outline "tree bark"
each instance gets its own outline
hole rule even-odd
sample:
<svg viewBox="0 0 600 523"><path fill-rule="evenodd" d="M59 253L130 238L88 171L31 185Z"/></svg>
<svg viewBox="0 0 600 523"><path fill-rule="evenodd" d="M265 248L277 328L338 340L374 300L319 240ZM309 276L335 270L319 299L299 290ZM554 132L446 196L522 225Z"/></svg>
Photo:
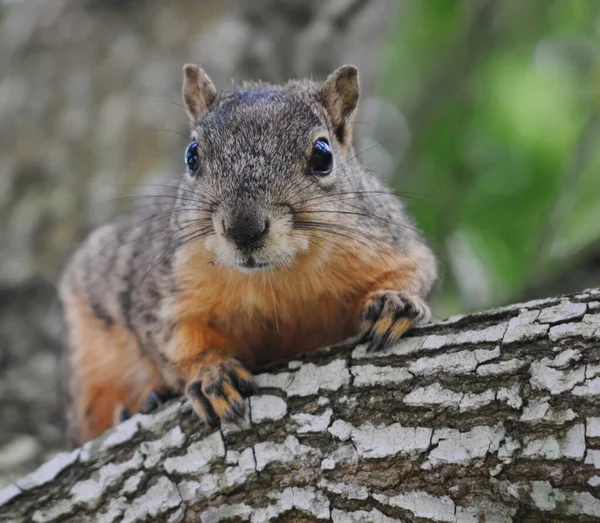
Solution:
<svg viewBox="0 0 600 523"><path fill-rule="evenodd" d="M600 351L600 290L589 290L577 295L545 299L450 319L416 328L396 346L381 353L367 354L364 347L327 349L274 367L257 376L260 392L249 400L247 421L241 426L224 426L214 431L201 424L185 401L175 400L154 415L138 415L71 453L62 453L30 475L0 493L0 520L15 522L116 522L323 521L348 522L437 521L459 522L560 521L598 521L600 517Z"/></svg>

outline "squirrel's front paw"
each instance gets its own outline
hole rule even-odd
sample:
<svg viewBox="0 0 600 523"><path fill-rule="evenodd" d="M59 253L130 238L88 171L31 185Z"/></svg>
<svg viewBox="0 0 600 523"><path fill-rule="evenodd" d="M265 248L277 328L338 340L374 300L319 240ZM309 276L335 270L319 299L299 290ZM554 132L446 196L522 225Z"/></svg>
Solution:
<svg viewBox="0 0 600 523"><path fill-rule="evenodd" d="M212 351L205 354L199 364L194 379L186 386L186 395L193 407L195 412L209 425L214 426L221 420L238 423L244 419L245 413L245 406L244 399L255 393L256 389L251 373L245 369L237 359L219 352Z"/></svg>
<svg viewBox="0 0 600 523"><path fill-rule="evenodd" d="M368 297L362 309L360 319L361 323L360 327L364 340L370 340L366 351L378 351L394 343L410 328L429 316L429 308L423 300L416 296L411 296L401 291L387 290L372 292Z"/></svg>

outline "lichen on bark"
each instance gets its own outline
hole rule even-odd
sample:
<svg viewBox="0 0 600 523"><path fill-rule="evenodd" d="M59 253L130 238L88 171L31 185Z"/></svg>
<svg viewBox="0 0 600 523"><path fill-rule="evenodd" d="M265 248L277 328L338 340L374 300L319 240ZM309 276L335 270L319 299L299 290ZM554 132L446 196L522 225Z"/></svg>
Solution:
<svg viewBox="0 0 600 523"><path fill-rule="evenodd" d="M323 521L346 522L438 521L597 521L600 517L600 357L600 290L589 290L579 294L534 301L421 326L391 349L370 355L364 348L322 350L291 362L283 362L258 376L259 394L249 400L247 420L240 426L225 425L216 431L202 425L184 400L175 400L154 415L137 415L72 453L64 453L0 493L0 520L18 522L118 522Z"/></svg>

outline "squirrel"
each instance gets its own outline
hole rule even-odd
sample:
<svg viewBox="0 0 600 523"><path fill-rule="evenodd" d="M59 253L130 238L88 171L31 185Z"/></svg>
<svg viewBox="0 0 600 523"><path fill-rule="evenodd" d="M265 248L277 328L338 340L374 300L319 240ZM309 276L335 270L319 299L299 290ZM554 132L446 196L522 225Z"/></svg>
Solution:
<svg viewBox="0 0 600 523"><path fill-rule="evenodd" d="M63 364L63 384L68 396L67 416L68 438L73 447L96 437L134 412L149 412L175 394L185 394L197 415L213 426L223 420L237 422L245 416L245 398L255 392L252 372L267 364L351 340L375 351L395 343L408 329L431 315L426 301L437 278L437 259L398 197L361 164L352 143L353 121L359 102L359 75L356 66L346 65L335 70L323 82L293 79L282 85L249 81L229 90L219 91L202 68L188 63L183 69L183 98L191 126L191 142L185 151L186 173L124 217L93 231L71 257L58 286L68 337Z"/></svg>

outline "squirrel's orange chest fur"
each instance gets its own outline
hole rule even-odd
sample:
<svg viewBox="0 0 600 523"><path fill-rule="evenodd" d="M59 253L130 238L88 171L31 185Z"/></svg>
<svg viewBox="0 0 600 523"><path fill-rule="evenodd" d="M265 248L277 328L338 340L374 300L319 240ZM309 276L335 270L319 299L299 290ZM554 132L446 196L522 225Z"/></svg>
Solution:
<svg viewBox="0 0 600 523"><path fill-rule="evenodd" d="M381 273L381 260L370 257L341 260L339 254L334 254L328 259L319 259L319 253L302 256L290 267L276 271L247 275L212 263L211 255L199 247L184 255L185 262L177 269L179 293L176 304L178 317L191 319L196 330L204 329L218 333L219 343L225 343L227 347L219 347L238 354L251 366L261 365L277 359L292 357L342 340L354 334L356 328L358 301ZM189 333L204 341L203 333ZM193 357L193 346L185 357ZM206 347L198 346L200 352Z"/></svg>

